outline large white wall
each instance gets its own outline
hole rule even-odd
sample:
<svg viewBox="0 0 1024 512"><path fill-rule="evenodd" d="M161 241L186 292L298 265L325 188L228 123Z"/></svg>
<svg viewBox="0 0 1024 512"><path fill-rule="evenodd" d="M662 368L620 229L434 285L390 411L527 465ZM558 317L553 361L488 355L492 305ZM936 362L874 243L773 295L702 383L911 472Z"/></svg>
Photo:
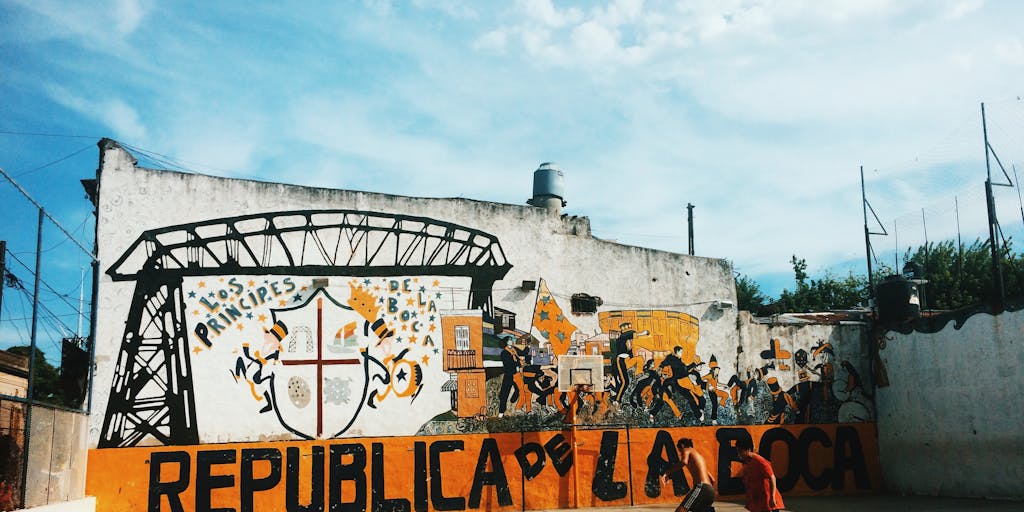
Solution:
<svg viewBox="0 0 1024 512"><path fill-rule="evenodd" d="M101 269L104 273L145 230L249 214L294 210L349 209L420 216L477 229L496 235L512 268L493 288L494 305L517 313L520 325L529 324L536 302L536 293L519 290L521 281L543 279L568 312L568 295L579 292L603 298L603 309L664 309L685 312L701 320L698 351L730 362L736 357L736 308L718 310L712 302L722 299L736 303L732 271L726 260L689 256L617 244L591 238L588 219L557 216L538 208L461 199L431 199L305 187L136 168L131 156L113 144L103 149L99 181L97 236ZM110 394L110 388L136 283L114 281L105 272L100 279L97 301L95 384L93 390L94 409L90 429L90 447L96 446ZM288 433L264 423L239 420L238 400L227 397L229 365L221 364L208 372L219 384L195 381L201 443L289 438ZM436 409L447 410L448 398L434 388L416 400L425 418L392 417L386 423L378 420L351 431L360 435L402 435L413 425L427 421ZM570 319L581 331L597 334L599 330L597 315L575 315ZM203 353L197 351L192 366L197 376L204 375ZM735 371L726 364L720 377L724 383ZM210 421L209 414L221 414L224 420ZM185 286L201 286L188 277ZM453 309L465 309L465 303L454 303ZM222 354L222 361L232 360L233 354ZM524 173L524 183L532 178Z"/></svg>
<svg viewBox="0 0 1024 512"><path fill-rule="evenodd" d="M936 333L888 333L880 356L887 369L890 385L877 391L879 446L885 487L893 491L915 494L1022 499L1024 495L1024 396L1021 389L1024 379L1024 311L1015 311L994 316L981 312L967 318L958 330L952 320Z"/></svg>

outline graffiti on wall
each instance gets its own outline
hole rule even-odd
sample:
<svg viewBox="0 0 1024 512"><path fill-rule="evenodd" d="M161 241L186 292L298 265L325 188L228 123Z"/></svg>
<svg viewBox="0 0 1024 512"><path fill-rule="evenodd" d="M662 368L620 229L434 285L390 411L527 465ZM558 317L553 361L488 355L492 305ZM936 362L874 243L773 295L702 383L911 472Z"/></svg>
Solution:
<svg viewBox="0 0 1024 512"><path fill-rule="evenodd" d="M480 510L620 506L676 502L694 485L684 473L667 471L681 460L675 444L680 437L691 438L716 478L719 494L727 497L743 494L735 446L738 439L750 440L774 466L781 492L796 494L878 491L880 484L875 442L871 425L737 427L626 430L554 431L524 438L517 434L443 436L210 445L162 449L93 450L87 490L105 510L181 511L186 510ZM147 475L143 485L128 484L122 480L95 476L115 468Z"/></svg>

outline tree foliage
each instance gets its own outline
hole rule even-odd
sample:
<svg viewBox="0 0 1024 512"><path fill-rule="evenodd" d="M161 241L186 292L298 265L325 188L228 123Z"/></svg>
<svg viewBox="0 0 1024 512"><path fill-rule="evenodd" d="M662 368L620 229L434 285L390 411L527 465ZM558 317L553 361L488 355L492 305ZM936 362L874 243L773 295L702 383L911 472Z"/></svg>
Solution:
<svg viewBox="0 0 1024 512"><path fill-rule="evenodd" d="M740 274L735 278L737 297L737 305L738 309L747 311L756 312L760 311L764 305L767 298L756 282L748 276Z"/></svg>
<svg viewBox="0 0 1024 512"><path fill-rule="evenodd" d="M923 271L922 277L928 282L923 286L925 307L929 309L954 309L989 302L995 291L992 268L991 246L987 240L978 239L969 245L962 248L952 241L929 243L912 251L908 249L903 259L918 265ZM1011 238L999 248L1004 291L1007 297L1019 297L1024 289L1024 257L1013 252Z"/></svg>
<svg viewBox="0 0 1024 512"><path fill-rule="evenodd" d="M924 307L928 309L951 310L989 302L995 291L992 269L991 245L985 240L978 239L964 247L952 241L934 242L905 251L904 262L916 264L922 271ZM758 284L748 277L741 275L736 278L738 307L757 314L816 312L847 309L868 305L868 281L865 275L851 273L841 277L827 271L822 278L812 279L808 273L806 260L793 255L790 261L794 274L795 288L785 288L774 302L763 294ZM1005 298L1024 298L1024 255L1013 252L1012 239L1008 239L999 249ZM883 278L895 272L889 267L881 264L875 274L875 286Z"/></svg>
<svg viewBox="0 0 1024 512"><path fill-rule="evenodd" d="M806 260L793 255L790 262L793 267L796 286L794 290L784 289L772 307L777 313L791 312L809 312L848 309L865 304L867 300L867 281L865 277L852 274L842 277L826 272L821 279L811 279L807 273L807 265Z"/></svg>

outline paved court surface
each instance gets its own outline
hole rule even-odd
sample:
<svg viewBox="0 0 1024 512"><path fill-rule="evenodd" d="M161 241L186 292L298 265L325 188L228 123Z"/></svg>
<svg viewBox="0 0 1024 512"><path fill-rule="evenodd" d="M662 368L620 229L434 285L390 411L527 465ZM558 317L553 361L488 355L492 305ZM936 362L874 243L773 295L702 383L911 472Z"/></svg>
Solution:
<svg viewBox="0 0 1024 512"><path fill-rule="evenodd" d="M889 495L857 496L784 497L787 512L912 512L944 511L1024 512L1024 501L1012 501ZM673 504L647 505L623 508L619 507L580 509L575 510L602 512L629 511L668 512L675 510L674 503ZM716 512L745 512L742 503L720 502L715 503Z"/></svg>

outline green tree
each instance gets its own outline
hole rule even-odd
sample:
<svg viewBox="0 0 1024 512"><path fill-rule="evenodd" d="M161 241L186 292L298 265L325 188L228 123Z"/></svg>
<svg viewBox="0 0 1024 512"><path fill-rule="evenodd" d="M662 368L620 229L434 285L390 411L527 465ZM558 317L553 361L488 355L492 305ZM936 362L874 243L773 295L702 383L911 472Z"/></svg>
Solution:
<svg viewBox="0 0 1024 512"><path fill-rule="evenodd" d="M762 309L767 299L757 283L752 279L745 275L739 274L735 279L737 298L737 305L738 309L756 313Z"/></svg>
<svg viewBox="0 0 1024 512"><path fill-rule="evenodd" d="M991 246L987 240L977 239L968 246L961 248L952 241L929 243L912 251L908 248L903 259L918 265L923 271L923 277L928 282L924 285L925 307L929 309L955 309L989 302L995 290L992 274ZM1009 298L1021 296L1024 286L1024 257L1013 252L1012 239L1008 239L999 249L1005 296Z"/></svg>
<svg viewBox="0 0 1024 512"><path fill-rule="evenodd" d="M58 369L46 361L44 352L36 346L35 353L33 388L33 399L59 405L65 405L64 394L60 384ZM14 355L29 357L31 346L14 346L6 350Z"/></svg>
<svg viewBox="0 0 1024 512"><path fill-rule="evenodd" d="M777 313L800 312L817 312L851 308L865 304L867 300L867 281L865 277L851 273L844 277L839 277L827 271L821 279L809 279L806 260L793 255L791 259L796 285L795 290L783 289L773 308Z"/></svg>

